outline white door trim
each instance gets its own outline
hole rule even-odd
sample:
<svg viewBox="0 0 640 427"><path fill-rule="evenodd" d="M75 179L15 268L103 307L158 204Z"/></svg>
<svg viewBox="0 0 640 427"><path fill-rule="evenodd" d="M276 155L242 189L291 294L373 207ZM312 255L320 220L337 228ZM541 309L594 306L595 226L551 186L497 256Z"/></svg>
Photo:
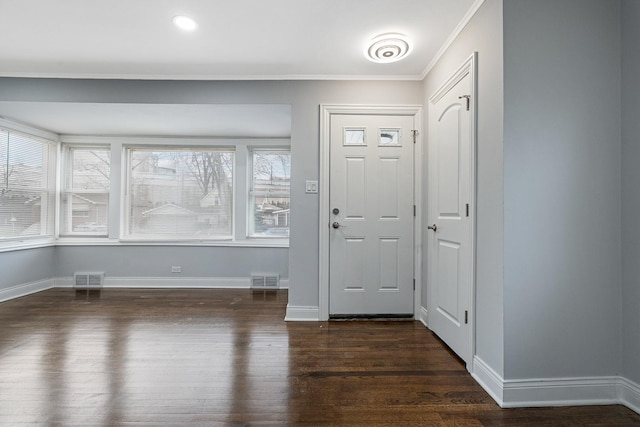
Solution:
<svg viewBox="0 0 640 427"><path fill-rule="evenodd" d="M319 316L321 321L329 320L329 247L330 217L329 194L330 162L330 118L332 114L403 115L414 115L415 128L418 132L416 139L414 155L414 201L417 210L414 219L414 276L416 283L414 294L414 318L419 318L421 307L421 278L422 248L421 223L422 215L421 211L422 201L422 160L423 156L422 131L422 106L415 105L399 106L369 105L342 105L320 104L320 140L319 217Z"/></svg>
<svg viewBox="0 0 640 427"><path fill-rule="evenodd" d="M476 165L477 161L477 101L478 91L477 78L478 51L471 54L467 59L434 93L428 100L427 104L429 109L427 119L430 121L431 107L469 72L471 76L471 97L470 106L471 110L470 125L471 129L470 166L470 177L471 181L469 198L471 205L470 213L471 219L470 235L471 263L471 287L469 291L470 311L469 321L470 325L470 334L469 353L464 358L467 363L467 368L471 373L473 369L472 359L476 353L476 318L475 314L476 300L476 241L477 201L476 193L477 187ZM429 296L433 290L433 283L427 283L427 295Z"/></svg>

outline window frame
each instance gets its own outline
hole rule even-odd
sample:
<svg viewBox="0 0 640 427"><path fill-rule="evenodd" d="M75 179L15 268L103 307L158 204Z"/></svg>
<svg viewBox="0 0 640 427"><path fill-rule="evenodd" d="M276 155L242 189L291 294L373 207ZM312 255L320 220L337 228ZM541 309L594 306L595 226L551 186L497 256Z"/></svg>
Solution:
<svg viewBox="0 0 640 427"><path fill-rule="evenodd" d="M0 236L0 251L34 247L47 246L55 240L57 225L57 185L58 163L60 146L58 135L53 133L24 124L5 119L0 117L0 131L7 133L10 142L10 135L14 134L22 138L39 142L43 144L47 151L46 167L41 176L46 180L46 184L37 188L31 187L13 186L17 191L32 192L48 195L45 199L41 197L40 220L40 233L36 235ZM0 183L1 188L5 187L5 183ZM0 176L0 180L7 179Z"/></svg>
<svg viewBox="0 0 640 427"><path fill-rule="evenodd" d="M120 219L120 228L119 233L121 242L160 243L201 242L228 242L234 240L235 227L236 191L236 178L237 146L228 144L223 145L213 144L189 144L188 138L184 144L177 145L173 144L123 144L122 151L123 176L120 197L122 208ZM230 216L231 224L229 236L195 237L183 235L172 236L168 234L137 234L131 233L131 187L132 183L131 156L134 151L199 152L228 152L233 154L231 177L232 181L230 198L231 202Z"/></svg>
<svg viewBox="0 0 640 427"><path fill-rule="evenodd" d="M95 145L91 144L85 144L67 143L63 142L61 145L61 160L60 164L61 172L61 187L59 192L58 215L58 222L59 226L58 237L63 238L67 237L90 238L96 238L100 239L107 238L110 233L110 206L112 202L111 197L113 181L111 150L111 146L108 144ZM109 188L105 190L91 189L76 189L72 187L73 177L73 150L103 150L107 152L109 156ZM62 210L66 207L62 199L63 196L70 197L77 195L83 198L82 194L101 194L106 195L107 202L106 215L106 227L104 232L75 232L71 229L67 229L68 224L63 224L63 220L72 221L73 218L80 218L81 216L73 215L73 204L68 204L68 212L64 215Z"/></svg>
<svg viewBox="0 0 640 427"><path fill-rule="evenodd" d="M257 234L255 231L255 218L254 199L257 194L255 189L254 172L254 156L256 152L273 153L283 152L289 154L289 162L291 162L291 146L247 146L248 156L248 167L247 198L247 238L251 239L270 240L282 239L289 240L289 233L285 236L281 235L271 235ZM291 200L291 164L289 167L289 192L268 193L269 196L282 197L287 197ZM261 195L267 195L267 193L260 192ZM289 206L292 204L289 201Z"/></svg>

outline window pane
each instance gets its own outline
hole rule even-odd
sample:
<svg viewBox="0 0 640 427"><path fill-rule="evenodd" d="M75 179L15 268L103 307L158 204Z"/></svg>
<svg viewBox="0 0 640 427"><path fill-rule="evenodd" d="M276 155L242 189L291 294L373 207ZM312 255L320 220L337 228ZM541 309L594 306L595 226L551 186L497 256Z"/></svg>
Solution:
<svg viewBox="0 0 640 427"><path fill-rule="evenodd" d="M254 150L253 155L252 176L251 213L251 235L265 237L289 237L290 198L290 169L291 157L289 151L268 151Z"/></svg>
<svg viewBox="0 0 640 427"><path fill-rule="evenodd" d="M49 142L33 137L4 130L0 130L0 238L25 237L34 237L52 234L53 208L54 210L53 193L54 180L51 175L50 162L52 154L52 146Z"/></svg>
<svg viewBox="0 0 640 427"><path fill-rule="evenodd" d="M365 129L345 129L344 145L366 145L365 136Z"/></svg>
<svg viewBox="0 0 640 427"><path fill-rule="evenodd" d="M177 150L173 151L163 150L131 149L130 153L129 226L129 234L137 237L156 238L213 238L230 237L232 233L233 152L214 150Z"/></svg>
<svg viewBox="0 0 640 427"><path fill-rule="evenodd" d="M110 159L110 150L103 148L94 149L82 148L73 148L70 150L71 176L71 181L70 185L72 190L84 190L91 189L109 191Z"/></svg>
<svg viewBox="0 0 640 427"><path fill-rule="evenodd" d="M53 216L51 211L54 205L53 200L53 192L20 190L12 190L2 189L0 197L0 237L10 238L15 237L47 235L51 233L49 224Z"/></svg>
<svg viewBox="0 0 640 427"><path fill-rule="evenodd" d="M400 145L400 129L383 129L380 133L380 145Z"/></svg>
<svg viewBox="0 0 640 427"><path fill-rule="evenodd" d="M108 218L109 194L104 192L98 193L91 193L83 192L81 193L65 192L61 199L61 219L63 226L63 232L69 234L103 235L105 237L108 233Z"/></svg>
<svg viewBox="0 0 640 427"><path fill-rule="evenodd" d="M105 147L88 148L84 147L70 147L68 153L66 189L61 198L61 232L65 234L104 236L108 234L109 189L110 183L110 150Z"/></svg>

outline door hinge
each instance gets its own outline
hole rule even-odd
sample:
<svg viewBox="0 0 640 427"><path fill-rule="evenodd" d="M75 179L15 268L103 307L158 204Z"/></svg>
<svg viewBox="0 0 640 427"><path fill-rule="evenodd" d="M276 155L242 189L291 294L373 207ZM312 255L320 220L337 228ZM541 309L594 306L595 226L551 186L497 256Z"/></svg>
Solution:
<svg viewBox="0 0 640 427"><path fill-rule="evenodd" d="M465 317L464 321L465 319L464 323L467 324L468 324L468 310L465 310Z"/></svg>
<svg viewBox="0 0 640 427"><path fill-rule="evenodd" d="M417 289L416 288L416 281L414 277L413 282L413 290Z"/></svg>
<svg viewBox="0 0 640 427"><path fill-rule="evenodd" d="M466 207L466 217L469 217L469 205L467 202Z"/></svg>
<svg viewBox="0 0 640 427"><path fill-rule="evenodd" d="M416 139L418 132L418 130L411 130L413 137L413 141L414 145L416 143Z"/></svg>
<svg viewBox="0 0 640 427"><path fill-rule="evenodd" d="M413 205L413 216L416 217L416 212L417 208L416 210L416 205Z"/></svg>

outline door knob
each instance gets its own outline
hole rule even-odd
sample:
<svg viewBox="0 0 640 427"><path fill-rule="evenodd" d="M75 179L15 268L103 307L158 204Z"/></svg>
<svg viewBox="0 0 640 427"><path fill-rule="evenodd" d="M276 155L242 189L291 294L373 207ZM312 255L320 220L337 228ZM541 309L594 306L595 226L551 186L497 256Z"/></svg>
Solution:
<svg viewBox="0 0 640 427"><path fill-rule="evenodd" d="M338 229L340 226L339 222L333 222L332 226L334 229Z"/></svg>
<svg viewBox="0 0 640 427"><path fill-rule="evenodd" d="M427 228L434 231L435 233L437 230L437 225L435 224L431 225L433 226L428 226Z"/></svg>

